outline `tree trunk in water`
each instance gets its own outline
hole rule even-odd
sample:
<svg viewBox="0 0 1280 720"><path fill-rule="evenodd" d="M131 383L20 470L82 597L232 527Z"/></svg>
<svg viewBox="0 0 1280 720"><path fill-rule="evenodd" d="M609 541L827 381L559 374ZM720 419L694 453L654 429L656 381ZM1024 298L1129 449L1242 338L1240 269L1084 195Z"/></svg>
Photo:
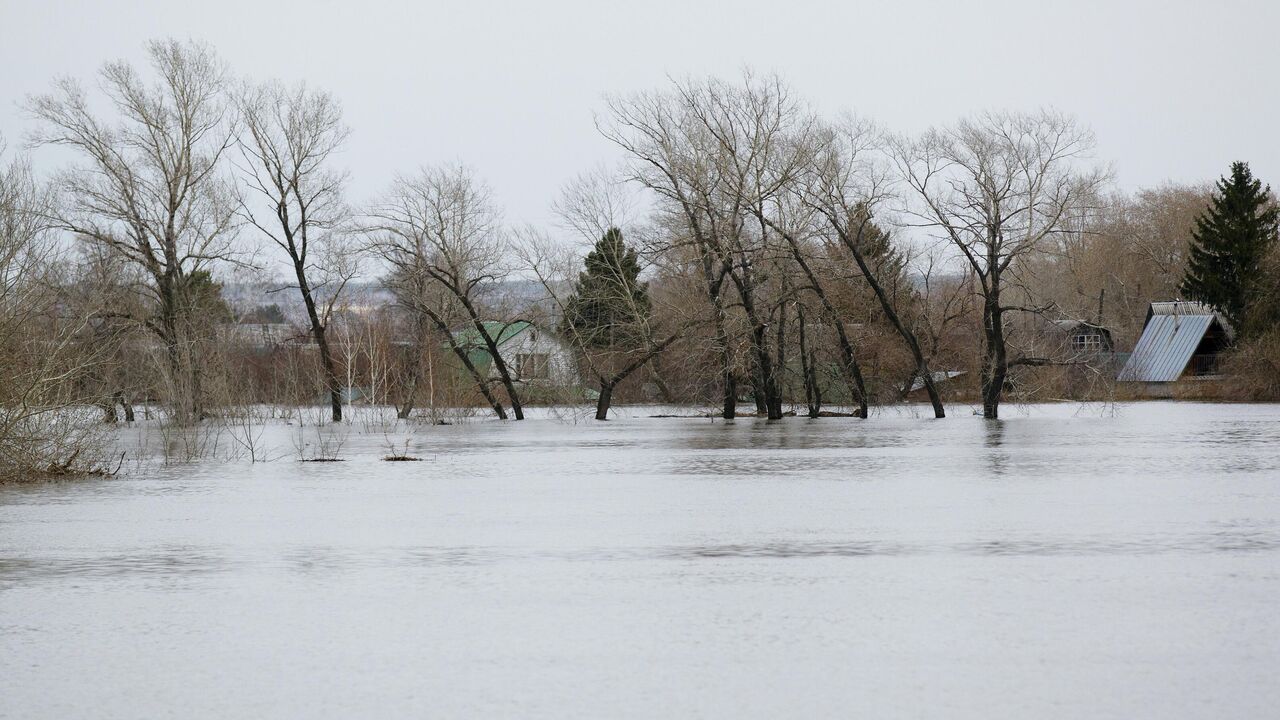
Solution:
<svg viewBox="0 0 1280 720"><path fill-rule="evenodd" d="M817 381L816 370L816 359L811 350L805 370L806 379L806 394L809 411L809 417L814 418L820 417L822 400L820 387Z"/></svg>
<svg viewBox="0 0 1280 720"><path fill-rule="evenodd" d="M935 414L935 418L945 418L945 410L941 400L939 392L932 374L926 367L920 370L924 386L933 408Z"/></svg>
<svg viewBox="0 0 1280 720"><path fill-rule="evenodd" d="M913 368L913 369L903 383L899 393L899 399L905 402L908 398L909 394L912 390L916 379L918 375L918 368Z"/></svg>
<svg viewBox="0 0 1280 720"><path fill-rule="evenodd" d="M480 379L480 388L482 395L486 400L499 418L505 420L509 418L503 406L492 392L487 383Z"/></svg>
<svg viewBox="0 0 1280 720"><path fill-rule="evenodd" d="M999 415L1000 393L993 384L989 385L984 382L984 386L982 390L983 400L983 417L987 419L998 419Z"/></svg>
<svg viewBox="0 0 1280 720"><path fill-rule="evenodd" d="M408 389L403 399L397 406L397 418L401 420L407 420L411 415L416 403L417 388L419 381L418 372L416 368L411 373L408 385Z"/></svg>
<svg viewBox="0 0 1280 720"><path fill-rule="evenodd" d="M770 410L770 419L781 419L785 378L786 372L785 331L787 320L785 301L779 308L779 315L776 333L775 347L777 356L773 364L771 383L774 390ZM784 285L784 292L789 292L788 288Z"/></svg>
<svg viewBox="0 0 1280 720"><path fill-rule="evenodd" d="M736 416L737 392L737 382L736 377L731 370L727 370L724 374L723 381L723 388L724 392L723 403L723 407L721 415L722 419L734 419Z"/></svg>
<svg viewBox="0 0 1280 720"><path fill-rule="evenodd" d="M734 419L736 415L737 395L737 381L733 372L732 361L725 324L726 314L721 294L723 274L716 278L710 254L704 249L702 256L702 267L708 296L713 306L714 337L721 367L722 410L720 415L724 419Z"/></svg>
<svg viewBox="0 0 1280 720"><path fill-rule="evenodd" d="M655 361L650 367L650 376L657 388L662 401L667 404L672 404L675 402L673 393L661 376L662 372Z"/></svg>
<svg viewBox="0 0 1280 720"><path fill-rule="evenodd" d="M982 375L983 418L997 419L1004 385L1008 371L1006 351L1003 333L1003 320L998 285L999 278L995 275L992 279L984 304L984 330L985 342Z"/></svg>
<svg viewBox="0 0 1280 720"><path fill-rule="evenodd" d="M325 327L319 326L314 330L319 350L327 389L330 401L332 422L339 422L343 421L342 392L340 381L333 361Z"/></svg>
<svg viewBox="0 0 1280 720"><path fill-rule="evenodd" d="M763 388L764 382L763 375L757 363L753 376L752 389L756 412L757 416L767 416L769 409L768 400Z"/></svg>
<svg viewBox="0 0 1280 720"><path fill-rule="evenodd" d="M428 306L415 304L413 309L420 314L424 314L446 339L451 350L474 381L478 389L498 417L503 420L507 419L507 414L502 405L493 394L486 379L481 375L468 355L455 341L448 324L443 317L431 310Z"/></svg>
<svg viewBox="0 0 1280 720"><path fill-rule="evenodd" d="M607 414L610 406L612 393L614 388L613 384L601 381L599 395L597 402L595 419L599 421L607 420Z"/></svg>
<svg viewBox="0 0 1280 720"><path fill-rule="evenodd" d="M806 260L798 244L790 234L782 233L791 248L792 255L805 274L809 282L811 291L818 297L829 320L836 329L841 361L841 368L850 396L850 402L858 405L854 415L865 419L868 415L868 401L863 377L846 330L833 304L816 274Z"/></svg>
<svg viewBox="0 0 1280 720"><path fill-rule="evenodd" d="M861 273L871 287L888 319L908 347L917 366L919 375L923 381L935 414L935 418L945 418L945 411L936 387L932 379L932 375L914 332L903 323L890 299L875 274L868 266L858 246L862 233L860 229L858 240L853 239L832 220L840 237L853 256Z"/></svg>
<svg viewBox="0 0 1280 720"><path fill-rule="evenodd" d="M324 383L329 396L332 422L342 422L342 393L341 386L327 338L327 328L322 322L307 279L304 264L295 252L294 259L295 273L310 323L312 336L318 347L321 361ZM305 253L305 234L303 248ZM289 244L292 248L292 238Z"/></svg>
<svg viewBox="0 0 1280 720"><path fill-rule="evenodd" d="M760 373L763 384L762 393L765 405L765 411L768 419L775 420L782 418L782 404L779 387L777 381L775 368L769 355L767 347L760 349L760 354L763 358L765 366Z"/></svg>
<svg viewBox="0 0 1280 720"><path fill-rule="evenodd" d="M755 320L753 303L744 300L743 305L753 325L752 338L752 348L755 359L753 377L753 386L757 411L757 415L764 414L770 419L781 419L780 409L781 405L777 400L777 387L775 381L772 359L767 346L767 327ZM775 417L775 404L778 412Z"/></svg>
<svg viewBox="0 0 1280 720"><path fill-rule="evenodd" d="M807 343L806 322L803 305L799 305L797 314L799 349L801 364L803 385L809 418L818 418L820 414L821 398L816 376L816 357L808 347Z"/></svg>
<svg viewBox="0 0 1280 720"><path fill-rule="evenodd" d="M750 275L744 270L742 279L735 279L743 309L752 326L751 340L753 354L755 358L754 381L756 396L757 413L764 412L770 420L781 418L781 404L772 357L768 349L766 324L760 321L754 301L753 281Z"/></svg>
<svg viewBox="0 0 1280 720"><path fill-rule="evenodd" d="M117 392L114 397L114 401L122 406L126 422L131 423L135 421L135 415L132 403L123 392Z"/></svg>
<svg viewBox="0 0 1280 720"><path fill-rule="evenodd" d="M471 318L473 325L485 343L501 381L508 394L515 420L523 420L522 406L507 364L500 354L496 338L492 337L485 327L478 313L468 298L461 296L459 297Z"/></svg>
<svg viewBox="0 0 1280 720"><path fill-rule="evenodd" d="M654 343L640 356L634 358L610 377L598 376L600 388L597 406L596 420L607 420L607 413L609 409L613 390L630 375L656 359L659 354L677 340L681 334L678 329L660 342Z"/></svg>
<svg viewBox="0 0 1280 720"><path fill-rule="evenodd" d="M481 374L464 351L450 341L451 347L475 382L482 395L500 419L507 420L507 414L503 406L493 394L488 382Z"/></svg>
<svg viewBox="0 0 1280 720"><path fill-rule="evenodd" d="M869 411L865 383L858 364L853 353L852 345L843 326L837 316L835 320L841 355L841 363L851 395L851 401L857 405L855 416L866 419Z"/></svg>
<svg viewBox="0 0 1280 720"><path fill-rule="evenodd" d="M725 330L723 309L717 296L716 300L715 333L715 340L720 360L723 397L723 403L721 417L725 419L732 419L736 418L737 392L737 379L733 369L727 334Z"/></svg>

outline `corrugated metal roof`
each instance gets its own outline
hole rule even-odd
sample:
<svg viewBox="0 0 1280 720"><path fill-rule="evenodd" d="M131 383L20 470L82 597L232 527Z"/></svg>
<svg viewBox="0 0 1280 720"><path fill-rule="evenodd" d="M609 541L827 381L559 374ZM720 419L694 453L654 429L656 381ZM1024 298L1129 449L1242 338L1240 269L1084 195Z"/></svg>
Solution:
<svg viewBox="0 0 1280 720"><path fill-rule="evenodd" d="M1213 308L1206 304L1194 301L1177 301L1160 301L1150 303L1149 314L1164 315L1206 315L1213 314Z"/></svg>
<svg viewBox="0 0 1280 720"><path fill-rule="evenodd" d="M1234 329L1225 316L1208 304L1192 301L1163 301L1150 303L1148 318L1154 315L1213 315L1230 340L1234 338Z"/></svg>
<svg viewBox="0 0 1280 720"><path fill-rule="evenodd" d="M1211 326L1215 318L1214 314L1162 314L1157 311L1151 315L1136 346L1118 376L1119 381L1160 382L1171 382L1177 380L1182 374L1206 332Z"/></svg>

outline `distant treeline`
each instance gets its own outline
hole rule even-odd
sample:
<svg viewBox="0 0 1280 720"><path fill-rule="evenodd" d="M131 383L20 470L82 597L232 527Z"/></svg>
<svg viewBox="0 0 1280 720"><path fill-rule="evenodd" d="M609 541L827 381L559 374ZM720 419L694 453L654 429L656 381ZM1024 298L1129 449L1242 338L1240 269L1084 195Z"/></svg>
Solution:
<svg viewBox="0 0 1280 720"><path fill-rule="evenodd" d="M596 125L625 159L569 180L554 200L556 227L508 225L486 184L464 165L406 168L374 198L350 198L339 154L350 134L337 99L316 87L241 79L206 44L165 40L148 44L148 67L107 62L92 83L62 78L24 104L35 124L34 145L61 145L77 158L72 165L35 173L36 155L11 156L0 169L0 367L0 461L5 475L98 468L102 421L132 420L136 404L163 408L164 423L186 428L232 416L251 403L322 405L335 423L352 401L394 405L405 420L445 407L474 406L519 421L525 403L594 403L602 421L614 400L696 404L728 419L746 412L776 419L793 412L821 418L833 407L865 419L873 405L922 400L941 418L955 399L980 404L985 417L998 418L1005 398L1115 397L1113 353L1133 346L1151 302L1183 298L1211 304L1239 331L1222 391L1247 400L1280 397L1280 259L1275 198L1240 161L1218 183L1120 192L1095 157L1093 134L1070 115L1052 110L983 113L909 136L858 118L824 118L772 74L686 80L604 102ZM289 269L254 302L224 292L223 282L281 266ZM1082 325L1107 331L1106 346L1071 342L1071 328Z"/></svg>

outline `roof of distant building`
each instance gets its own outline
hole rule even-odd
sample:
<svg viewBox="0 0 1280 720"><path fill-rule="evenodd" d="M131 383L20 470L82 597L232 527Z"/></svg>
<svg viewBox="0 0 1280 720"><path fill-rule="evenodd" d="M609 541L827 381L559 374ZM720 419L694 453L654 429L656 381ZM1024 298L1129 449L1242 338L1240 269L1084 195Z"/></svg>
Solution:
<svg viewBox="0 0 1280 720"><path fill-rule="evenodd" d="M1173 301L1151 303L1146 324L1136 346L1118 376L1119 381L1160 382L1172 382L1181 377L1204 337L1216 324L1229 339L1233 336L1230 326L1222 316L1207 305L1194 302Z"/></svg>

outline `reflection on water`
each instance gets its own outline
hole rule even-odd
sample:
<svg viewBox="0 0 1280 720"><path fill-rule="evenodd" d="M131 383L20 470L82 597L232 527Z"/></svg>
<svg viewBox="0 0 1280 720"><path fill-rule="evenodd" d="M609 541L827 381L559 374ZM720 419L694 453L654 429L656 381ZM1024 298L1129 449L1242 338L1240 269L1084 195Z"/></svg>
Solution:
<svg viewBox="0 0 1280 720"><path fill-rule="evenodd" d="M532 551L518 548L466 547L385 548L357 553L338 551L331 547L300 548L285 553L277 560L266 558L230 563L205 549L175 548L165 551L83 557L0 557L0 587L14 587L27 582L47 580L170 576L177 577L233 570L243 571L284 569L304 574L319 575L360 569L383 568L391 570L427 566L471 566L544 561L584 563L741 558L887 557L940 555L999 556L1137 556L1163 554L1236 553L1273 552L1280 548L1280 532L1247 530L1131 538L1021 538L934 545L879 541L742 543L644 547L603 547Z"/></svg>
<svg viewBox="0 0 1280 720"><path fill-rule="evenodd" d="M948 716L1101 717L1182 716L1189 706L1218 717L1266 717L1280 700L1271 674L1280 660L1280 621L1274 611L1280 550L1280 407L1152 404L1091 416L1069 406L1039 407L994 423L955 412L945 422L907 416L783 421L625 418L602 424L537 420L421 428L409 443L422 463L383 463L385 435L354 430L342 450L348 462L320 465L290 461L147 467L146 472L107 480L0 488L0 717L265 716L846 716L853 706L872 716ZM289 435L269 427L264 442L289 448Z"/></svg>
<svg viewBox="0 0 1280 720"><path fill-rule="evenodd" d="M131 576L176 577L220 571L227 565L222 558L204 549L187 546L175 546L127 553L110 553L88 556L65 557L44 555L31 557L12 556L0 557L0 587L15 587L28 580L45 579L63 579L84 580L107 579Z"/></svg>
<svg viewBox="0 0 1280 720"><path fill-rule="evenodd" d="M983 423L984 431L983 441L987 451L986 457L991 475L996 476L1003 476L1008 469L1008 454L1002 448L1005 437L1005 420L999 419L984 419Z"/></svg>

